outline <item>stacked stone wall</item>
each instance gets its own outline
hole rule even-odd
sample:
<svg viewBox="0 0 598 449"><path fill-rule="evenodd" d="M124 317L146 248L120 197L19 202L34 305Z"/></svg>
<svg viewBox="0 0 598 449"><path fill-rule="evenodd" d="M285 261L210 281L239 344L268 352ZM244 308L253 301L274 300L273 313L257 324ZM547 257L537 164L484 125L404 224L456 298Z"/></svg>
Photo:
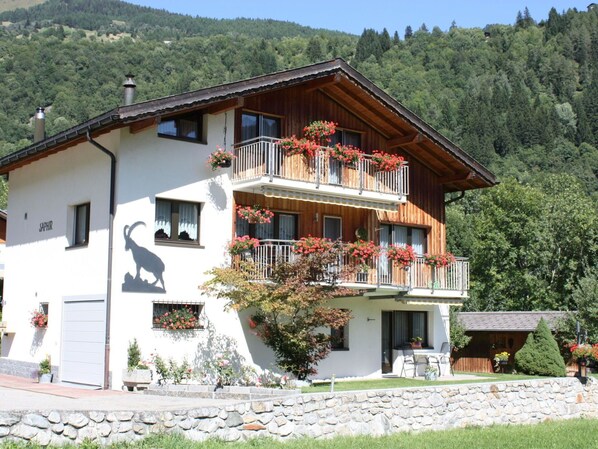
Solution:
<svg viewBox="0 0 598 449"><path fill-rule="evenodd" d="M265 436L283 439L298 437L327 438L336 436L367 434L377 436L407 431L439 430L471 426L486 426L496 424L531 424L549 420L558 420L582 417L598 418L598 382L592 379L584 386L575 378L554 379L429 387L332 393L309 394L266 400L246 401L220 407L208 407L175 411L130 411L108 412L89 411L81 412L49 410L45 411L0 412L0 439L35 442L42 445L53 444L79 443L86 439L94 440L103 444L136 440L152 434L178 432L193 440L204 440L211 437L232 441Z"/></svg>

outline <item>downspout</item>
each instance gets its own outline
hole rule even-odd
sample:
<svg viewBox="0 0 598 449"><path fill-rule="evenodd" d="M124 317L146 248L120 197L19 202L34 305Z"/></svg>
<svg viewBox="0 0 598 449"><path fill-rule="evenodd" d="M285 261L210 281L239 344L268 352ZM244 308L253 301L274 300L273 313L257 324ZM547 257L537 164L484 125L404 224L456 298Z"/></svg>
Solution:
<svg viewBox="0 0 598 449"><path fill-rule="evenodd" d="M460 195L454 198L448 200L444 202L445 206L452 203L457 201L463 199L465 195L465 191L461 191Z"/></svg>
<svg viewBox="0 0 598 449"><path fill-rule="evenodd" d="M113 238L113 225L115 209L115 188L116 166L116 156L110 151L97 142L93 140L89 131L86 133L88 142L110 157L111 162L110 169L110 190L108 240L108 263L106 304L105 319L105 326L104 379L103 389L109 389L110 377L110 330L111 308L112 272Z"/></svg>

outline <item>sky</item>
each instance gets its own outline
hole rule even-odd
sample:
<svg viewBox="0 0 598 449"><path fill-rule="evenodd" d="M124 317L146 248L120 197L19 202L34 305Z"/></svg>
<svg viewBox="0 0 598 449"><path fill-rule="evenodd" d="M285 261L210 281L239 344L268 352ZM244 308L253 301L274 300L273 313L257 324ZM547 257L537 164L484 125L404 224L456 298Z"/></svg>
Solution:
<svg viewBox="0 0 598 449"><path fill-rule="evenodd" d="M406 26L410 25L415 32L424 22L428 29L438 26L445 32L454 20L459 27L471 28L476 27L482 28L488 24L513 24L518 11L523 11L527 5L533 19L537 21L547 18L551 8L555 7L559 13L573 7L586 12L587 5L597 0L406 0L299 0L263 0L257 1L233 0L124 0L130 3L196 16L223 19L232 19L240 17L285 20L316 28L332 29L360 35L366 27L381 31L385 27L392 35L396 29L402 38Z"/></svg>

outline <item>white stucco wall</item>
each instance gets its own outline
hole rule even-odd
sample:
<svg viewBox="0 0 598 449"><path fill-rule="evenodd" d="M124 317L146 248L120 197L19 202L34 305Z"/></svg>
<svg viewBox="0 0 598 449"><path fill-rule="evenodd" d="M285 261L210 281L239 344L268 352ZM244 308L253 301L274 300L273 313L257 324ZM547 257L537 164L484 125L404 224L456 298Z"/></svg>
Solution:
<svg viewBox="0 0 598 449"><path fill-rule="evenodd" d="M48 354L55 365L59 364L62 305L64 296L106 295L108 225L109 159L90 144L84 143L27 165L10 173L9 184L7 238L3 320L7 322L9 335L2 340L2 356L23 361L38 362ZM74 205L91 203L89 244L85 247L66 249L72 242ZM49 323L46 330L37 330L30 325L31 314L43 302L49 303ZM114 132L99 139L106 147L118 148L119 132ZM52 229L40 232L40 223L52 221Z"/></svg>

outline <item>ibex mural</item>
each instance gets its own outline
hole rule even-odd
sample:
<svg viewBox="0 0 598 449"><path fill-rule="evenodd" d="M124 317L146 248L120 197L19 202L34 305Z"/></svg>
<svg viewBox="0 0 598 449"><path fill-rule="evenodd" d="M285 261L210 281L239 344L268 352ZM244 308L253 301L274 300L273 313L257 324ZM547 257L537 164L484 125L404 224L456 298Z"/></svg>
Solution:
<svg viewBox="0 0 598 449"><path fill-rule="evenodd" d="M146 292L160 292L165 293L165 287L163 277L165 266L163 262L158 256L147 249L137 244L131 237L132 232L137 226L141 225L145 226L144 222L139 221L130 226L125 224L123 231L125 242L125 251L130 250L136 265L136 274L134 279L128 272L125 276L123 287L123 291ZM155 277L155 281L151 284L146 280L141 279L141 268ZM156 283L161 282L161 289Z"/></svg>

